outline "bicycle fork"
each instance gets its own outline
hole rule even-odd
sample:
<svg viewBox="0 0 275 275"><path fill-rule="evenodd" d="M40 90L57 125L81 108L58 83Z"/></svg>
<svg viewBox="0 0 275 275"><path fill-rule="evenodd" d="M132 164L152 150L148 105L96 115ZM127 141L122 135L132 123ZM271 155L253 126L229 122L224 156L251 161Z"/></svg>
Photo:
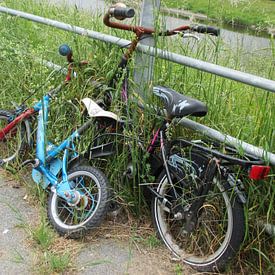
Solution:
<svg viewBox="0 0 275 275"><path fill-rule="evenodd" d="M207 167L204 178L200 187L197 194L197 198L191 205L188 210L184 212L184 217L186 222L184 227L187 232L190 233L195 229L199 215L199 211L203 205L208 193L210 190L213 184L213 180L219 166L219 160L214 157L214 158L210 159L210 160Z"/></svg>

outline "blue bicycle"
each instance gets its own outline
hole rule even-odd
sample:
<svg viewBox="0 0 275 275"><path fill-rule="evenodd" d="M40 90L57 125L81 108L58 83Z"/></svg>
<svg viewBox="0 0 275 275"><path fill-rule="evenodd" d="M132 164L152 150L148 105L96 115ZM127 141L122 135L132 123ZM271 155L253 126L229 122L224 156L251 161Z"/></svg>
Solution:
<svg viewBox="0 0 275 275"><path fill-rule="evenodd" d="M0 110L0 161L2 165L14 160L31 142L31 135L29 118L37 113L38 119L36 146L36 155L34 159L24 161L22 165L32 164L32 179L43 188L50 191L47 210L49 220L58 233L73 238L81 237L86 231L95 227L103 220L107 210L109 194L108 193L108 182L106 177L100 170L90 166L82 159L79 156L75 149L75 142L94 122L93 118L89 120L58 145L55 145L50 142L46 142L46 138L49 106L52 98L56 96L68 82L70 80L73 63L70 62L67 76L65 82L49 92L38 102L31 108L27 108L21 104L16 110L12 111ZM62 55L62 46L59 51Z"/></svg>

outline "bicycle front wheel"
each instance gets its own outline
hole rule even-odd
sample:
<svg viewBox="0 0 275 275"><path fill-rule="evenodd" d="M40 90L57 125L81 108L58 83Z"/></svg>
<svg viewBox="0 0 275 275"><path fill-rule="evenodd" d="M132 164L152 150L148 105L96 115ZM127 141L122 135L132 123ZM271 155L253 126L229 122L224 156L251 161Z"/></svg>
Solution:
<svg viewBox="0 0 275 275"><path fill-rule="evenodd" d="M24 155L26 148L27 144L26 139L26 129L25 124L22 122L18 124L12 129L1 139L0 140L0 161L2 165L13 161L19 156L20 156ZM0 130L7 126L11 120L12 118L12 114L8 111L4 110L0 110Z"/></svg>
<svg viewBox="0 0 275 275"><path fill-rule="evenodd" d="M78 204L73 206L69 204L55 193L52 192L49 197L48 204L48 218L53 226L60 235L65 235L71 238L79 238L85 234L90 229L97 227L103 220L106 215L109 199L108 181L104 174L98 169L88 166L79 166L68 172L68 181L73 188L80 193L81 198Z"/></svg>
<svg viewBox="0 0 275 275"><path fill-rule="evenodd" d="M200 271L212 272L222 271L228 262L235 254L239 248L244 236L244 214L243 207L234 196L233 191L230 191L225 182L217 176L213 180L213 188L208 193L202 206L198 212L196 226L190 229L188 226L187 218L183 215L180 217L174 214L179 211L183 213L188 210L194 201L198 199L197 192L197 186L194 184L187 184L182 181L169 184L166 174L163 172L160 176L157 191L158 193L172 203L172 212L161 203L159 199L155 198L152 204L153 220L159 236L174 255L185 263Z"/></svg>

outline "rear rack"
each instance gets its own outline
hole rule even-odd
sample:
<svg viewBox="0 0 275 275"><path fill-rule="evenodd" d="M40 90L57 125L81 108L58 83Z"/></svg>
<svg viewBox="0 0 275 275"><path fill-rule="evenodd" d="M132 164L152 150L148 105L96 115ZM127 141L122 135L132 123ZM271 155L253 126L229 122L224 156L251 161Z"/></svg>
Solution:
<svg viewBox="0 0 275 275"><path fill-rule="evenodd" d="M249 154L241 154L237 149L223 144L215 141L205 140L194 142L196 141L190 141L183 139L177 139L172 141L171 146L171 148L174 144L178 143L183 147L192 147L192 150L197 150L202 151L210 155L210 156L214 156L216 157L222 161L226 161L228 165L239 165L243 167L249 167L253 165L262 165L266 163L262 160L257 158Z"/></svg>

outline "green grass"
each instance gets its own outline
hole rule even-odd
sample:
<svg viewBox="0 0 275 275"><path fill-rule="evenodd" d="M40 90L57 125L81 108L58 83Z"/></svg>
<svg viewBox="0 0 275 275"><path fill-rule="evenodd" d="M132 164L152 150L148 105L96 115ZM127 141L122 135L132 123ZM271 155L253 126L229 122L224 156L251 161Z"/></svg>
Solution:
<svg viewBox="0 0 275 275"><path fill-rule="evenodd" d="M41 219L40 224L37 228L31 228L30 233L33 240L36 246L36 250L39 251L37 259L39 263L39 267L38 269L40 273L45 274L61 273L68 270L72 267L74 260L71 255L71 253L65 243L62 247L55 248L55 243L57 238L53 230L44 219L43 214Z"/></svg>
<svg viewBox="0 0 275 275"><path fill-rule="evenodd" d="M31 230L33 240L44 250L48 249L51 244L52 244L54 237L54 235L51 228L49 226L47 222L44 216L44 218L42 218L38 227Z"/></svg>
<svg viewBox="0 0 275 275"><path fill-rule="evenodd" d="M266 27L270 27L274 28L275 24L275 1L265 0L252 0L254 1L246 0L235 1L225 0L185 0L181 1L169 0L162 1L162 5L171 8L184 9L199 13L205 14L210 18L216 19L226 23L254 26L260 29Z"/></svg>
<svg viewBox="0 0 275 275"><path fill-rule="evenodd" d="M40 207L45 204L45 191L44 196L38 193L34 197L34 194L31 194L36 204L40 211L39 219L39 223L36 227L28 223L22 213L23 210L15 208L12 204L5 203L14 213L19 223L17 226L23 229L28 235L34 246L33 249L36 255L35 264L38 265L34 267L35 272L39 271L40 273L45 274L61 273L70 269L73 265L73 261L71 256L72 252L72 245L66 247L66 243L62 246L56 247L55 245L57 238L55 233L46 220L45 209ZM21 263L21 264L25 263L24 257L15 249L13 250L11 261L16 264ZM77 250L77 246L73 244L75 250Z"/></svg>
<svg viewBox="0 0 275 275"><path fill-rule="evenodd" d="M177 264L175 268L175 273L176 275L180 275L183 274L183 270L182 265L178 264Z"/></svg>
<svg viewBox="0 0 275 275"><path fill-rule="evenodd" d="M79 72L79 78L73 81L52 104L48 129L49 139L57 143L66 137L73 129L81 124L83 108L80 107L80 99L86 96L94 98L100 97L96 90L88 84L88 77L107 82L122 52L117 46L107 44L81 36L34 23L20 18L0 14L0 60L1 64L0 71L1 95L0 108L11 108L11 101L20 102L35 89L45 84L34 97L27 102L28 106L32 105L34 99L38 99L49 89L64 79L63 75L57 73L46 82L46 80L52 72L34 60L34 57L43 58L64 65L66 60L58 55L57 50L59 45L66 42L72 46L74 53L75 59L89 59L90 65L83 72ZM275 125L274 110L275 98L274 94L236 82L162 60L156 59L154 83L168 86L207 103L209 110L208 116L197 121L271 151L275 153ZM275 223L274 202L275 190L272 177L270 181L259 183L245 182L248 195L247 212L247 219L248 229L246 239L239 256L238 266L251 273L268 272L272 269L270 263L274 257L274 242L255 225L255 220L261 219L267 222ZM254 74L271 79L275 79L274 62L275 52L274 48L269 50L269 55L261 55L257 53L248 54L240 50L232 51L229 46L218 40L207 36L206 43L202 43L188 47L178 39L158 39L158 46L185 55ZM102 24L102 18L80 13L76 10L57 8L36 4L30 0L24 1L7 0L0 4L10 7L105 33L129 39L130 34L108 29ZM110 181L115 188L117 200L137 215L146 213L138 182L130 180L121 184L123 172L128 163L127 148L122 148L122 154L101 165L108 168L106 172ZM146 156L140 155L136 145L137 141L135 138L139 132L142 139L149 140L151 126L155 118L155 113L146 113L142 116L131 104L130 108L135 129L129 131L128 135L133 147L132 156L136 164L144 163ZM38 241L48 252L47 234L44 236L45 227L37 228L36 237ZM52 266L63 266L66 261L66 255L63 259L48 254ZM134 173L139 174L141 179L145 180L148 173L148 166L138 166ZM79 146L82 151L89 143L91 136L85 135ZM118 99L112 107L113 111L120 112L121 107ZM176 134L191 134L181 128L176 130ZM148 239L148 245L156 246L155 239ZM131 86L134 91L137 87L131 77ZM148 91L148 100L154 100ZM135 64L131 64L130 71L132 72Z"/></svg>
<svg viewBox="0 0 275 275"><path fill-rule="evenodd" d="M156 234L152 234L145 237L143 237L139 236L136 232L133 232L133 236L131 236L130 241L134 243L139 243L150 249L155 249L153 248L161 247L159 246L163 244L162 243L158 237L157 238Z"/></svg>
<svg viewBox="0 0 275 275"><path fill-rule="evenodd" d="M44 254L44 263L49 263L43 268L40 270L45 274L61 273L61 274L68 269L69 264L70 266L71 258L69 254L70 253L61 254L52 252L48 252Z"/></svg>

